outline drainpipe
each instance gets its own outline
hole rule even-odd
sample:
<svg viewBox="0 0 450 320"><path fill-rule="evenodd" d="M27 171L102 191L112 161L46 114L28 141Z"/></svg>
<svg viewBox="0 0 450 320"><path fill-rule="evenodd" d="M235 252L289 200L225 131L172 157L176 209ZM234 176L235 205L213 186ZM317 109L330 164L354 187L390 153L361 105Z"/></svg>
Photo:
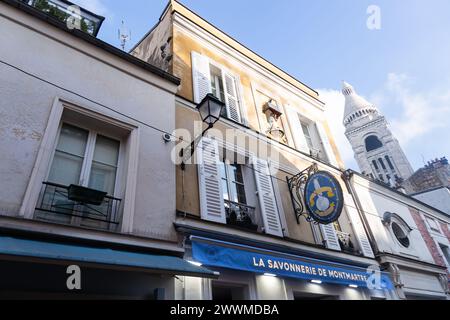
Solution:
<svg viewBox="0 0 450 320"><path fill-rule="evenodd" d="M341 175L351 196L356 206L357 211L363 223L363 226L367 235L368 235L370 244L375 255L375 256L380 253L379 249L374 236L371 230L370 226L362 208L361 203L353 186L351 180L354 174L353 170L347 170Z"/></svg>

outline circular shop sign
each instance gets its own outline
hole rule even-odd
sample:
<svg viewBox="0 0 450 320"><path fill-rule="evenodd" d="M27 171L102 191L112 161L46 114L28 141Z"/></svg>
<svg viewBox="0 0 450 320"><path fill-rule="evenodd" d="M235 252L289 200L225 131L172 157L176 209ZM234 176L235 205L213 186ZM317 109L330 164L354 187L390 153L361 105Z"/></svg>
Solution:
<svg viewBox="0 0 450 320"><path fill-rule="evenodd" d="M338 220L341 214L343 207L343 192L341 187L336 178L327 172L323 171L320 171L309 177L305 186L305 201L306 207L310 215L313 220L322 224L329 224Z"/></svg>

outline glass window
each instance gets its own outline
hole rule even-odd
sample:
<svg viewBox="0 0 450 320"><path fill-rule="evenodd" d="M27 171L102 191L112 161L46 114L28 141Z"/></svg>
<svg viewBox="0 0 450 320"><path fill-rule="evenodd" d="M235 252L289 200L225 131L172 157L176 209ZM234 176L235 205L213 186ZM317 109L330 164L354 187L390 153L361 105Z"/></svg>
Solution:
<svg viewBox="0 0 450 320"><path fill-rule="evenodd" d="M98 135L96 141L94 154L89 182L89 188L104 191L111 195L114 195L114 190L117 171L120 144L118 141Z"/></svg>
<svg viewBox="0 0 450 320"><path fill-rule="evenodd" d="M225 161L221 163L220 169L222 180L223 189L223 193L224 199L233 202L241 204L246 204L246 199L244 182L242 173L242 169L241 165L233 164L229 164Z"/></svg>
<svg viewBox="0 0 450 320"><path fill-rule="evenodd" d="M211 64L210 65L210 70L211 82L212 94L216 97L223 102L225 102L225 98L223 81L222 72L219 68Z"/></svg>
<svg viewBox="0 0 450 320"><path fill-rule="evenodd" d="M408 248L410 245L410 240L409 240L407 232L396 222L392 222L391 228L395 236L400 243L400 244L406 248Z"/></svg>
<svg viewBox="0 0 450 320"><path fill-rule="evenodd" d="M440 247L442 252L443 252L444 258L446 259L447 265L450 265L450 251L449 247L442 244L439 244Z"/></svg>
<svg viewBox="0 0 450 320"><path fill-rule="evenodd" d="M378 171L379 169L377 162L374 160L373 159L372 163L375 169Z"/></svg>
<svg viewBox="0 0 450 320"><path fill-rule="evenodd" d="M381 167L384 169L382 170L386 170L386 167L383 160L380 158L378 160L381 165Z"/></svg>
<svg viewBox="0 0 450 320"><path fill-rule="evenodd" d="M314 149L314 147L311 136L308 124L301 122L301 124L304 136L306 140L307 144L310 149Z"/></svg>
<svg viewBox="0 0 450 320"><path fill-rule="evenodd" d="M395 170L393 165L389 157L390 156L385 156L386 162L387 162L389 167L391 170Z"/></svg>
<svg viewBox="0 0 450 320"><path fill-rule="evenodd" d="M49 174L48 181L66 186L73 184L79 185L106 192L110 195L114 194L120 146L120 142L92 132L67 124L63 124L60 134L53 161ZM86 160L87 154L93 154L92 162Z"/></svg>
<svg viewBox="0 0 450 320"><path fill-rule="evenodd" d="M54 158L49 176L48 181L51 182L67 186L73 184L79 184L83 164L85 156L89 132L85 130L72 126L64 124L61 129L59 140L55 152Z"/></svg>

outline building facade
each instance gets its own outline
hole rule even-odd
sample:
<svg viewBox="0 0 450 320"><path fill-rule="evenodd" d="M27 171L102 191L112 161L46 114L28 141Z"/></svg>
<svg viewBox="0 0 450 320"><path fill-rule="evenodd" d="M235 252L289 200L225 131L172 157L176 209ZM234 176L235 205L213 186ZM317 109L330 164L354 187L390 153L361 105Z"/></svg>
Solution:
<svg viewBox="0 0 450 320"><path fill-rule="evenodd" d="M162 138L162 132L172 132L175 127L175 94L180 80L154 66L147 64L79 30L69 30L65 24L20 1L0 1L0 39L3 44L0 49L0 108L2 115L0 122L0 177L5 186L0 193L0 298L42 298L171 299L175 297L175 275L214 276L211 272L188 263L182 259L184 251L178 244L178 238L172 224L175 217L176 199L167 195L176 193L176 172L171 160L171 149Z"/></svg>
<svg viewBox="0 0 450 320"><path fill-rule="evenodd" d="M170 1L157 24L132 50L133 55L158 66L182 79L176 98L176 135L184 138L177 143L175 156L202 132L202 124L195 108L209 92L226 104L221 119L196 145L194 157L184 166L177 166L177 217L174 226L186 251L185 258L220 273L219 278L215 280L181 277L178 294L179 299L246 299L255 300L276 299L395 299L395 291L389 289L390 281L386 274L382 274L386 287L371 288L366 281L358 281L357 272L367 274L368 267L379 268L352 196L347 191L342 175L343 165L324 116L325 107L314 90L290 76L236 41L176 1ZM320 171L328 172L337 180L344 191L345 204L343 213L337 222L332 224L316 224L306 220L293 202L288 181L314 166Z"/></svg>
<svg viewBox="0 0 450 320"><path fill-rule="evenodd" d="M425 300L448 299L449 295L448 260L448 239L444 231L448 228L450 221L450 216L411 197L361 175L348 170L347 175L350 187L356 197L358 208L364 215L364 221L367 225L370 232L369 236L375 245L375 254L382 268L389 271L396 289L396 296L400 299L412 300L416 299Z"/></svg>
<svg viewBox="0 0 450 320"><path fill-rule="evenodd" d="M394 186L398 182L408 179L413 174L413 170L399 143L390 130L386 119L375 106L356 93L355 89L349 84L344 82L342 92L345 97L344 125L346 129L346 136L352 146L355 156L355 158L362 173L372 178Z"/></svg>

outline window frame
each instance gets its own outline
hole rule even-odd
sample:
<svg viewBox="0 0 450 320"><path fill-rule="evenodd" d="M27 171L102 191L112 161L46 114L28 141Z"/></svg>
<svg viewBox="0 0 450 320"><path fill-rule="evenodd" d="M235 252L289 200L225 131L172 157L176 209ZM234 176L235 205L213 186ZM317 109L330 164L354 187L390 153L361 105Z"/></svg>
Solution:
<svg viewBox="0 0 450 320"><path fill-rule="evenodd" d="M75 121L61 119L60 123L58 127L57 135L50 159L50 162L47 169L45 181L48 181L55 156L57 146L59 142L62 127L65 124L88 131L88 135L85 153L80 174L79 185L81 186L88 187L89 183L96 143L97 136L100 135L110 139L118 141L120 143L115 181L113 194L109 194L107 195L116 198L121 198L120 192L122 185L121 181L123 177L124 170L123 165L125 157L125 151L123 138L114 137L104 131L91 129L87 126Z"/></svg>
<svg viewBox="0 0 450 320"><path fill-rule="evenodd" d="M123 134L122 140L124 149L123 156L126 152L126 157L123 161L123 171L122 176L123 180L122 201L120 228L117 232L128 233L133 232L133 226L135 207L135 199L137 187L139 154L140 127L138 122L124 122L124 118L110 113L100 112L95 108L87 106L83 104L65 99L55 96L39 150L37 156L23 199L19 212L19 216L32 220L34 216L36 207L41 193L42 183L46 180L54 156L53 153L57 145L58 131L64 116L64 112L70 112L100 123L108 128L115 130L121 130ZM105 136L110 136L107 132Z"/></svg>

